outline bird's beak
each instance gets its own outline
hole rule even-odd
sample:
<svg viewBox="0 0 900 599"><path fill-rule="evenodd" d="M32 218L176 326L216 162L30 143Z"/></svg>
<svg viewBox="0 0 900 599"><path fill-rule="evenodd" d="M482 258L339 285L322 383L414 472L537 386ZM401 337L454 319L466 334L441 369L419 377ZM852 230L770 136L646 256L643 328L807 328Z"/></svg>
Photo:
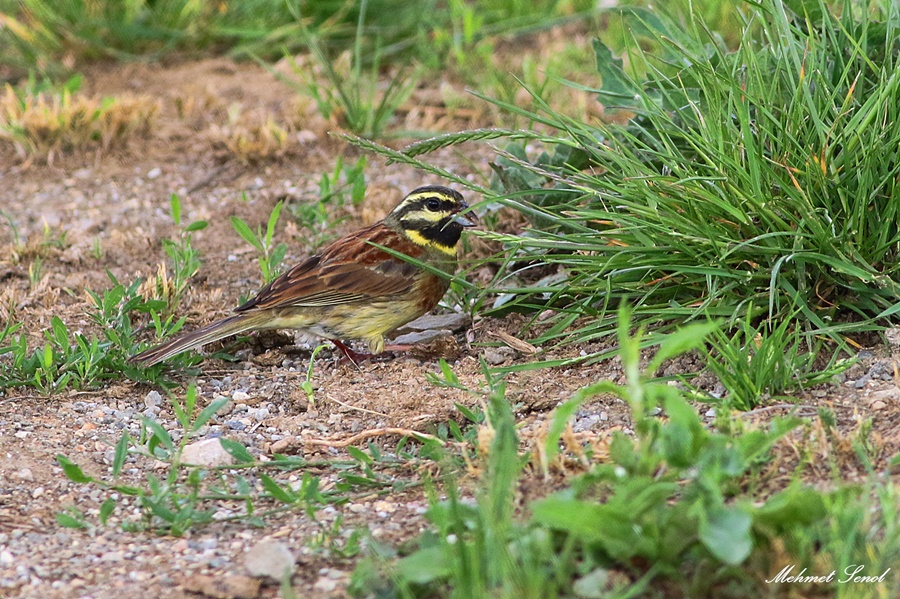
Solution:
<svg viewBox="0 0 900 599"><path fill-rule="evenodd" d="M472 227L476 226L477 216L473 212L469 212L464 216L458 213L454 215L453 221L465 227ZM467 204L463 203L460 210L464 210L468 208Z"/></svg>

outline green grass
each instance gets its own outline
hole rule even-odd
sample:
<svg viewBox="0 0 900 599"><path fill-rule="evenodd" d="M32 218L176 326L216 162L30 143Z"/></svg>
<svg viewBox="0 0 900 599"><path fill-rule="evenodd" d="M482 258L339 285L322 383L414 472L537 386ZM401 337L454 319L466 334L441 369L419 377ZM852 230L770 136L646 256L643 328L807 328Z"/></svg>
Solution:
<svg viewBox="0 0 900 599"><path fill-rule="evenodd" d="M59 524L72 528L98 528L115 524L128 531L150 530L179 537L214 521L214 513L226 505L231 513L226 519L260 527L270 519L289 511L302 511L314 520L316 512L324 507L403 491L421 485L417 479L405 476L412 463L431 460L425 448L407 448L407 439L402 439L391 455L383 454L374 444L366 451L350 447L350 459L308 460L301 457L276 454L261 461L242 444L226 437L219 438L223 448L234 460L231 464L215 467L203 467L185 463L182 453L188 444L207 435L206 428L223 420L218 413L229 400L224 396L206 402L200 397L195 386L190 384L182 397L170 393L169 402L178 422L176 429L166 429L153 418L142 416L139 436L134 439L126 430L117 441L110 476L94 477L87 475L79 465L62 454L56 457L67 478L73 482L98 488L106 497L98 509L96 518L86 516L83 510L73 505L57 515ZM360 531L352 531L345 537L339 521L327 524L308 542L312 550L341 558L352 557L359 552ZM333 475L327 490L321 482L323 475L313 475L310 470ZM142 480L128 479L127 465L131 471L146 472ZM292 473L299 473L297 483L286 481ZM146 467L150 463L165 464L163 469Z"/></svg>
<svg viewBox="0 0 900 599"><path fill-rule="evenodd" d="M593 47L601 85L589 90L619 120L585 123L557 113L545 103L537 113L494 100L498 105L535 123L535 130L461 132L422 142L390 158L426 166L414 156L432 149L466 140L507 136L512 140L495 158L487 196L524 214L534 226L520 235L483 234L503 245L506 258L491 290L514 296L497 313L514 309L534 314L549 308L558 314L533 341L538 344L593 341L615 333L615 310L623 300L635 306L636 323L653 323L658 330L706 316L721 318L736 327L748 317L764 337L786 322L802 336L799 354L852 352L861 336L882 330L900 311L900 233L895 195L900 166L895 159L900 130L888 125L899 120L896 35L900 14L888 1L868 6L863 20L860 2L838 2L842 17L833 16L826 6L813 0L794 3L799 14L771 0L742 8L746 38L732 51L698 18L682 21L661 11L631 10L622 13L642 39L652 35L653 44L631 45L627 65L598 40ZM568 274L561 281L534 284L549 269ZM813 360L807 360L799 381L818 372Z"/></svg>
<svg viewBox="0 0 900 599"><path fill-rule="evenodd" d="M239 57L255 56L274 57L308 47L304 32L312 30L323 42L323 51L331 57L362 42L368 55L380 43L388 60L414 60L438 70L450 60L465 61L468 55L491 50L490 38L513 32L523 32L547 26L549 14L555 20L590 13L592 4L586 0L542 0L536 3L517 0L490 0L439 2L435 0L400 4L387 0L330 0L311 2L272 2L265 0L214 3L171 0L152 2L145 0L71 2L61 5L45 0L0 0L0 61L7 67L0 75L18 77L34 70L54 76L67 71L74 65L101 59L157 59L170 53L229 52ZM363 36L358 35L357 23L364 23Z"/></svg>
<svg viewBox="0 0 900 599"><path fill-rule="evenodd" d="M110 275L112 286L101 294L89 291L91 307L86 316L103 332L100 336L74 332L57 316L52 317L49 329L45 331L43 343L35 347L29 342L28 334L21 331L22 323L7 322L0 334L0 389L30 388L41 394L50 395L72 389L93 389L101 387L110 380L125 377L139 382L164 383L159 374L160 368L140 370L128 364L128 358L136 352L137 344L131 318L139 314L154 315L155 326L161 334L170 334L181 328L183 320L162 320L155 314L166 306L163 301L145 299L138 290L143 280L138 279L126 287Z"/></svg>
<svg viewBox="0 0 900 599"><path fill-rule="evenodd" d="M620 386L604 380L582 388L556 410L543 443L544 464L557 468L561 435L574 412L596 394L614 394L630 406L635 434L614 433L606 457L585 453L598 462L562 489L526 504L519 518L514 507L518 480L541 474L525 472L529 455L520 456L515 422L501 381L485 367L487 413L483 423L491 432L478 483L464 486L448 471L442 501L434 491L428 517L434 527L402 554L387 546L371 545L368 559L358 566L352 589L358 597L377 589L380 596L491 597L722 597L779 596L787 587L768 587L764 581L780 571L782 561L825 574L861 565L867 574L878 576L891 569L881 582L850 585L799 585L804 592L825 591L840 596L884 596L897 582L893 569L900 558L900 529L895 518L900 501L891 487L882 485L874 475L866 484L824 492L801 483L802 467L795 470L791 482L772 487L774 466L785 454L771 451L788 435L797 438L799 418L775 419L765 428L748 427L738 418L721 411L718 431L706 428L682 391L648 376L665 360L698 348L717 327L714 323L696 324L656 338L657 356L641 371L642 330L631 336L627 310L619 313L618 336L627 382ZM441 378L452 387L459 381L445 369ZM662 407L665 419L654 415Z"/></svg>
<svg viewBox="0 0 900 599"><path fill-rule="evenodd" d="M276 225L283 207L283 202L278 202L271 212L264 233L261 227L257 227L256 233L245 221L236 216L231 217L232 226L239 235L257 251L262 278L262 284L266 285L280 274L281 265L287 250L287 246L284 242L274 245L273 240Z"/></svg>

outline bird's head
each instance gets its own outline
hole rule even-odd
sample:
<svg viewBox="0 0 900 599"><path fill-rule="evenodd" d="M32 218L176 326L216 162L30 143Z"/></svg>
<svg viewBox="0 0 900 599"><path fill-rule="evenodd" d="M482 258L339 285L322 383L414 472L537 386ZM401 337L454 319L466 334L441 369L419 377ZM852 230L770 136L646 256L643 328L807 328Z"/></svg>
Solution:
<svg viewBox="0 0 900 599"><path fill-rule="evenodd" d="M386 225L399 231L416 244L437 249L447 254L455 255L457 246L464 228L474 226L471 214L460 214L469 207L460 193L442 186L424 186L416 189L407 195L402 201L384 220Z"/></svg>

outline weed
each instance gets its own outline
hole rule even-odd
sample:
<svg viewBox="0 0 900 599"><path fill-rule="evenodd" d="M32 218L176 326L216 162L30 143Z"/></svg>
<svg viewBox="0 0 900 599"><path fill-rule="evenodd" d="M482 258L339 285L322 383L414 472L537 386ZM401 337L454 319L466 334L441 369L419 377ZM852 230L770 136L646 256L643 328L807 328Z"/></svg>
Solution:
<svg viewBox="0 0 900 599"><path fill-rule="evenodd" d="M315 387L312 382L312 378L314 370L315 359L319 352L329 347L329 344L320 344L314 348L310 356L305 377L300 386L307 396L307 399L310 406L315 406Z"/></svg>
<svg viewBox="0 0 900 599"><path fill-rule="evenodd" d="M257 250L262 277L262 284L267 284L280 274L281 265L288 246L284 243L273 245L274 231L284 203L279 201L271 211L265 231L258 227L255 233L246 222L236 216L231 216L231 222L234 229L243 239Z"/></svg>
<svg viewBox="0 0 900 599"><path fill-rule="evenodd" d="M150 98L124 95L113 98L89 98L77 93L82 79L71 78L58 90L34 91L19 91L8 85L0 99L0 141L6 141L12 144L21 158L30 160L36 157L43 157L51 163L56 153L86 146L98 146L103 151L115 144L127 141L131 136L148 133L159 106L157 101Z"/></svg>
<svg viewBox="0 0 900 599"><path fill-rule="evenodd" d="M136 346L131 320L133 313L150 313L163 308L164 304L157 300L146 300L137 292L143 282L139 279L126 287L109 274L113 286L101 295L88 290L92 308L87 317L102 330L102 337L88 336L80 332L74 332L57 316L51 317L50 328L45 332L43 345L30 350L26 334L18 332L20 325L8 322L0 336L0 388L31 387L43 394L48 395L70 389L90 389L100 387L106 380L124 375L134 380L144 382L159 382L159 369L148 369L141 373L128 363L129 356L133 354ZM170 329L177 329L183 321L170 324Z"/></svg>
<svg viewBox="0 0 900 599"><path fill-rule="evenodd" d="M699 347L718 324L696 324L653 338L659 349L642 374L640 367L641 351L648 341L640 329L632 336L628 310L619 311L618 333L626 384L599 381L580 390L555 411L541 445L545 467L555 463L562 435L575 411L597 393L615 394L631 407L634 437L615 431L608 446L608 457L565 488L524 506L529 520L519 523L513 516L516 482L525 464L519 455L515 424L500 381L484 368L489 397L485 425L491 430L474 502L465 498L451 475L443 480L444 502L433 492L428 517L436 531L423 533L415 550L400 559L390 548L375 545L357 569L350 589L358 595L375 589L386 595L429 595L463 597L648 596L654 593L718 597L726 587L733 596L757 596L773 573L772 547L787 553L778 558L796 566L844 572L849 564L860 564L877 578L900 556L900 530L894 516L900 502L875 481L861 489L849 487L826 493L794 482L766 498L753 497L745 484L771 469L771 450L801 422L795 418L773 420L767 429L749 428L737 420L724 433L707 429L680 389L649 378L663 361ZM434 380L456 388L460 380L445 366ZM863 591L876 597L894 582L886 578ZM666 419L654 416L661 407ZM859 521L864 512L873 516Z"/></svg>
<svg viewBox="0 0 900 599"><path fill-rule="evenodd" d="M515 131L493 164L492 195L529 218L532 227L520 235L485 232L479 235L504 244L516 258L504 264L499 280L521 280L515 290L491 288L511 296L501 309L555 313L535 344L591 341L612 337L617 323L613 307L623 300L634 304L636 323L654 323L663 331L705 315L740 323L750 304L763 308L770 331L789 321L786 340L797 332L806 340L828 339L828 343L806 342L814 358L820 351L853 353L853 336L879 330L899 313L900 276L893 196L894 157L900 133L880 124L898 120L896 103L889 102L900 84L893 68L898 56L893 34L900 26L900 14L881 3L861 21L862 3L848 1L838 17L821 2L803 3L798 15L777 2L766 1L747 8L744 39L735 51L729 50L696 14L685 23L663 11L633 9L622 12L639 43L629 44L628 65L599 40L592 49L603 86L591 90L609 111L632 117L587 124L558 113L534 96L537 108L532 112L510 102L493 101L505 110L540 124L540 131ZM422 149L491 136L479 129L422 142L400 159L411 164ZM561 278L544 285L537 274L556 270Z"/></svg>
<svg viewBox="0 0 900 599"><path fill-rule="evenodd" d="M836 375L853 365L854 360L843 360L819 369L814 363L817 348L809 347L798 330L792 326L791 319L787 319L772 327L764 320L754 327L754 310L751 304L746 316L736 327L737 331L730 337L722 330L715 331L710 338L712 350L706 352L707 366L723 385L728 393L724 400L728 406L741 410L750 410L774 396L780 396L831 380Z"/></svg>
<svg viewBox="0 0 900 599"><path fill-rule="evenodd" d="M358 207L365 198L366 188L365 176L366 160L364 156L359 158L355 163L344 165L343 157L339 156L331 173L323 173L319 181L319 194L316 202L291 204L290 209L298 224L308 230L313 235L309 242L313 249L337 237L333 230L346 216L337 216L348 207Z"/></svg>
<svg viewBox="0 0 900 599"><path fill-rule="evenodd" d="M207 221L195 221L181 228L181 201L177 195L173 194L170 199L171 215L176 226L180 228L179 234L176 239L166 239L162 241L164 251L170 257L172 269L172 276L170 280L166 266L160 263L157 276L152 280L148 282L153 296L164 301L167 314L172 314L177 308L188 285L190 280L199 270L202 263L199 257L199 252L192 246L192 234L207 227Z"/></svg>
<svg viewBox="0 0 900 599"><path fill-rule="evenodd" d="M261 525L265 518L289 510L300 510L312 517L323 506L407 488L418 483L401 481L392 475L377 472L375 468L400 470L407 467L407 462L388 458L375 451L372 458L354 448L352 460L311 461L300 458L276 455L271 459L258 461L244 445L225 437L218 438L224 450L232 456L233 462L225 466L205 468L185 463L183 457L185 448L218 420L218 413L228 400L219 396L200 410L200 398L195 386L191 384L181 400L170 394L170 404L180 427L178 431L168 431L156 420L142 416L137 439L126 430L116 443L110 480L88 477L78 465L60 454L56 459L72 482L96 486L109 495L100 506L100 524L105 525L112 515L119 515L119 524L126 530L154 530L176 536L184 535L191 529L222 518L214 515L224 504L232 514L223 518ZM352 556L359 551L360 532L344 537L339 524L324 528L310 543L337 555ZM124 481L126 463L144 462L166 464L161 477L155 467L138 487ZM73 507L56 516L61 524L72 527L95 526ZM310 473L334 468L340 481L323 490L319 477ZM300 481L282 484L274 477L295 471L301 471Z"/></svg>
<svg viewBox="0 0 900 599"><path fill-rule="evenodd" d="M284 79L299 92L309 96L315 103L320 113L327 119L334 118L351 132L369 138L376 138L382 135L399 106L408 98L417 84L419 76L416 70L402 67L393 74L385 87L381 84L382 48L377 42L374 49L364 52L363 46L365 22L368 0L361 0L357 24L357 33L352 50L337 60L328 57L313 32L303 29L304 40L319 72L324 77L324 81L317 79L308 67L299 65L292 57L288 56L293 71L300 81Z"/></svg>
<svg viewBox="0 0 900 599"><path fill-rule="evenodd" d="M33 261L29 266L28 271L29 282L32 290L36 288L43 278L43 263L40 256L36 256Z"/></svg>
<svg viewBox="0 0 900 599"><path fill-rule="evenodd" d="M99 236L95 236L92 240L91 249L91 254L95 260L99 261L103 259L105 255L105 252L103 247L102 242Z"/></svg>

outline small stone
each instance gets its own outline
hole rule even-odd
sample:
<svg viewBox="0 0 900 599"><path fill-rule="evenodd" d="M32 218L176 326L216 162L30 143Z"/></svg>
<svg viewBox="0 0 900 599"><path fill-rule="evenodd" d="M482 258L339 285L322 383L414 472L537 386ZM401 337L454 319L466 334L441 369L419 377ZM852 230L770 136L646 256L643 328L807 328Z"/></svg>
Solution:
<svg viewBox="0 0 900 599"><path fill-rule="evenodd" d="M14 432L14 437L21 439L25 439L26 438L31 434L30 431L19 431L15 433Z"/></svg>
<svg viewBox="0 0 900 599"><path fill-rule="evenodd" d="M162 173L161 169L159 167L156 167L147 172L146 178L153 180L152 179L158 178Z"/></svg>
<svg viewBox="0 0 900 599"><path fill-rule="evenodd" d="M45 491L44 487L36 487L31 493L32 498L37 498L41 496L45 493Z"/></svg>
<svg viewBox="0 0 900 599"><path fill-rule="evenodd" d="M321 592L330 593L336 590L338 586L338 581L326 576L327 577L320 577L314 584L314 589Z"/></svg>
<svg viewBox="0 0 900 599"><path fill-rule="evenodd" d="M260 580L244 575L228 574L215 576L211 575L194 574L182 581L181 586L187 591L200 594L217 599L254 599L259 595L261 584Z"/></svg>
<svg viewBox="0 0 900 599"><path fill-rule="evenodd" d="M100 558L100 562L120 562L124 560L124 554L120 551L111 551L103 554Z"/></svg>
<svg viewBox="0 0 900 599"><path fill-rule="evenodd" d="M162 399L161 394L156 390L151 391L145 396L144 401L145 406L149 408L154 407L159 407L162 403Z"/></svg>
<svg viewBox="0 0 900 599"><path fill-rule="evenodd" d="M4 551L0 551L0 565L5 566L12 566L15 561L15 557L11 552L7 550L2 550Z"/></svg>
<svg viewBox="0 0 900 599"><path fill-rule="evenodd" d="M181 457L182 463L187 464L204 467L217 467L232 464L235 460L222 446L219 438L212 438L192 443L185 446Z"/></svg>
<svg viewBox="0 0 900 599"><path fill-rule="evenodd" d="M391 342L392 344L401 345L414 345L423 344L438 338L451 335L450 331L444 330L427 330L425 331L416 331L407 333L394 338Z"/></svg>
<svg viewBox="0 0 900 599"><path fill-rule="evenodd" d="M26 467L18 470L15 474L16 478L25 481L34 481L34 476L32 470Z"/></svg>
<svg viewBox="0 0 900 599"><path fill-rule="evenodd" d="M484 358L487 363L494 366L502 364L514 355L514 351L507 347L500 347L496 348L486 348L483 353Z"/></svg>
<svg viewBox="0 0 900 599"><path fill-rule="evenodd" d="M244 564L250 574L256 577L267 577L279 581L283 580L286 576L291 576L294 570L295 558L289 547L283 542L271 540L263 540L256 544L247 551L244 558Z"/></svg>
<svg viewBox="0 0 900 599"><path fill-rule="evenodd" d="M374 502L373 508L377 511L382 512L393 513L396 509L396 504L381 500Z"/></svg>
<svg viewBox="0 0 900 599"><path fill-rule="evenodd" d="M300 445L299 440L294 436L288 436L272 443L269 450L273 453L283 453Z"/></svg>
<svg viewBox="0 0 900 599"><path fill-rule="evenodd" d="M608 418L608 413L605 411L601 411L599 417L600 417L600 421L608 421L609 417Z"/></svg>
<svg viewBox="0 0 900 599"><path fill-rule="evenodd" d="M243 391L235 391L232 395L232 400L236 403L242 402L247 403L252 397L247 393Z"/></svg>
<svg viewBox="0 0 900 599"><path fill-rule="evenodd" d="M398 328L396 332L405 333L416 331L426 331L443 329L451 331L461 330L470 324L471 320L468 314L454 313L437 315L426 315L412 321Z"/></svg>
<svg viewBox="0 0 900 599"><path fill-rule="evenodd" d="M889 387L889 388L878 390L871 393L869 397L873 400L892 401L900 401L900 390L896 387Z"/></svg>
<svg viewBox="0 0 900 599"><path fill-rule="evenodd" d="M885 408L887 404L883 401L881 400L877 400L873 402L872 402L869 408L873 411L877 411L881 410Z"/></svg>

